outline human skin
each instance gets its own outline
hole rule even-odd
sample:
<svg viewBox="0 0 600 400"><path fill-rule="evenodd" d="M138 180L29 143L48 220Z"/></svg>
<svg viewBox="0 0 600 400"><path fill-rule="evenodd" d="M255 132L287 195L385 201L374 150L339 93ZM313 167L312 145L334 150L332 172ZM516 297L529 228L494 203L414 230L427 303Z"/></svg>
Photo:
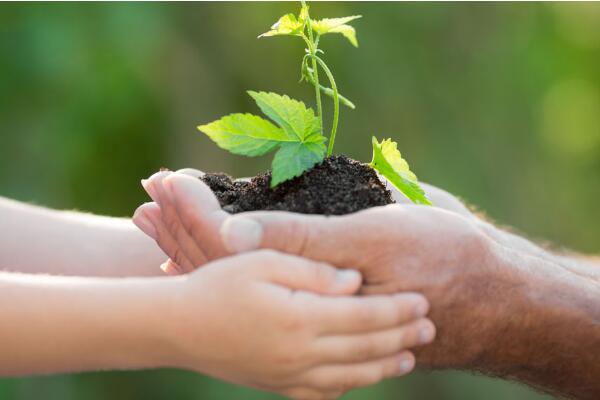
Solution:
<svg viewBox="0 0 600 400"><path fill-rule="evenodd" d="M107 217L77 212L53 210L30 205L0 197L0 243L2 247L0 254L0 269L24 273L41 273L58 275L112 277L137 276L160 276L164 274L156 267L164 261L164 255L155 243L134 226L130 219Z"/></svg>
<svg viewBox="0 0 600 400"><path fill-rule="evenodd" d="M70 277L0 272L0 319L6 328L0 331L0 376L11 376L109 369L135 369L169 367L189 369L235 383L275 392L298 399L327 399L337 397L349 389L374 383L382 379L407 373L414 367L414 356L406 349L433 340L434 327L425 317L429 305L422 295L411 293L364 298L352 296L360 287L360 273L339 270L326 264L269 250L260 250L211 262L198 272L174 277L121 278Z"/></svg>
<svg viewBox="0 0 600 400"><path fill-rule="evenodd" d="M210 189L196 178L162 171L143 184L155 202L139 207L135 219L151 215L150 221L157 221L154 237L172 260L164 267L173 273L186 272L213 258L258 248L271 248L330 263L339 267L355 267L362 273L364 282L361 292L365 294L390 293L409 290L423 293L431 303L431 317L438 330L436 341L416 352L419 364L433 369L451 368L471 370L520 381L552 394L582 399L596 399L600 393L600 265L590 258L554 254L522 238L500 229L474 215L455 198L439 189L427 187L428 195L438 207L399 204L371 209L340 217L309 216L282 212L254 212L230 216L222 211ZM222 243L202 241L207 236L221 234Z"/></svg>
<svg viewBox="0 0 600 400"><path fill-rule="evenodd" d="M410 372L414 366L414 356L406 349L432 341L436 330L425 316L429 305L422 295L408 293L364 301L352 295L360 288L360 273L343 273L326 264L265 250L222 259L208 264L200 271L186 276L164 277L158 266L165 256L152 240L138 230L129 220L74 212L50 210L0 198L0 267L0 317L6 329L0 330L0 376L10 376L108 369L134 369L164 367L186 368L233 382L277 392L298 399L333 398L354 387Z"/></svg>

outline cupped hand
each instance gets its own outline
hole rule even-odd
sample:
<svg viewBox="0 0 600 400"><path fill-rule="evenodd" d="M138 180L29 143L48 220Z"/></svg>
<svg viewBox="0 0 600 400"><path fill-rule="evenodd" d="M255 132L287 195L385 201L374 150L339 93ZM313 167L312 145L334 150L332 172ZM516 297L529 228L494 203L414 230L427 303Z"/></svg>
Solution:
<svg viewBox="0 0 600 400"><path fill-rule="evenodd" d="M197 169L187 168L175 172L161 171L142 181L143 186L153 201L143 204L134 213L133 220L140 229L153 238L170 258L161 268L168 274L173 275L192 271L210 260L230 254L224 247L217 233L228 214L222 211L216 198L211 191L193 184L189 178L187 188L185 184L176 184L177 188L173 187L171 180L177 180L184 175L197 180L205 174ZM425 191L436 207L448 210L469 218L476 218L471 212L459 199L447 192L434 186L422 184ZM379 176L391 192L394 200L399 204L411 204L409 200L383 177ZM173 191L179 191L176 196Z"/></svg>
<svg viewBox="0 0 600 400"><path fill-rule="evenodd" d="M169 320L173 324L172 335L177 357L171 360L172 366L191 369L232 382L278 393L297 399L334 399L353 388L373 384L382 379L406 374L414 368L414 356L406 349L432 341L435 331L432 323L424 317L428 310L428 303L422 295L410 293L364 297L351 296L360 288L361 278L357 271L339 270L326 264L268 250L260 250L211 262L198 271L175 278L179 285Z"/></svg>
<svg viewBox="0 0 600 400"><path fill-rule="evenodd" d="M345 216L329 217L281 212L250 212L231 216L222 211L212 191L198 179L175 173L159 173L150 179L149 193L157 203L144 204L136 213L135 221L145 213L151 214L158 227L154 237L175 263L170 262L168 267L177 272L175 264L188 266L179 269L184 271L203 265L206 259L261 248L270 248L329 263L336 266L357 268L363 274L364 284L360 292L365 294L392 293L402 291L416 291L424 294L432 305L432 318L439 331L436 343L419 350L419 360L429 366L450 366L458 364L457 358L472 356L480 351L480 340L469 340L485 332L485 316L491 312L487 300L496 293L494 286L502 283L502 277L495 279L498 274L488 256L494 244L480 227L478 222L461 203L442 191L435 191L431 197L435 205L439 201L451 211L437 207L398 204L374 208ZM154 184L165 193L159 197L152 188ZM164 240L171 235L172 240ZM172 211L165 211L168 206Z"/></svg>

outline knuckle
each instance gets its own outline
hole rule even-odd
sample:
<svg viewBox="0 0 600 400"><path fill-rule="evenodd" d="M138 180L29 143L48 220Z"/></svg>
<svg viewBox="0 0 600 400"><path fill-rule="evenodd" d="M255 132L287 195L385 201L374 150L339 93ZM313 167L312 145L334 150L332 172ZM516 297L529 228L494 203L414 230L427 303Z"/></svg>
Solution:
<svg viewBox="0 0 600 400"><path fill-rule="evenodd" d="M275 352L275 361L281 365L285 365L287 370L295 370L303 363L304 359L304 355L300 352L296 351L296 348L292 349L288 347L284 348L283 347L276 351Z"/></svg>
<svg viewBox="0 0 600 400"><path fill-rule="evenodd" d="M303 330L308 324L307 319L304 313L296 307L294 307L291 312L284 314L281 320L281 325L284 331L289 332L295 332Z"/></svg>
<svg viewBox="0 0 600 400"><path fill-rule="evenodd" d="M300 255L304 255L309 241L309 231L306 224L302 223L299 219L292 219L290 222L289 227L291 235L290 237L296 238L295 242L297 247L293 252Z"/></svg>

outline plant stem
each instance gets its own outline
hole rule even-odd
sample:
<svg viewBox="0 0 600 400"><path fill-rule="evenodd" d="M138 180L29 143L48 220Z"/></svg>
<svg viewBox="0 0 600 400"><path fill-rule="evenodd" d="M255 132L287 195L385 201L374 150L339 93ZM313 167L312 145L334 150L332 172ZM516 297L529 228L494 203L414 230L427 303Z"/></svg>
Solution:
<svg viewBox="0 0 600 400"><path fill-rule="evenodd" d="M316 56L313 56L313 62L318 62L321 67L326 74L330 82L333 91L334 111L332 126L327 153L327 156L331 156L333 151L339 116L339 96L336 84L332 73L323 60Z"/></svg>
<svg viewBox="0 0 600 400"><path fill-rule="evenodd" d="M323 122L322 109L320 87L316 60L315 60L317 48L313 39L313 34L310 17L307 11L307 18L306 22L308 33L308 38L307 42L309 49L308 49L312 59L313 69L313 75L314 81L317 111L321 132L323 132ZM304 0L301 4L305 5ZM318 41L318 35L317 37L317 43Z"/></svg>

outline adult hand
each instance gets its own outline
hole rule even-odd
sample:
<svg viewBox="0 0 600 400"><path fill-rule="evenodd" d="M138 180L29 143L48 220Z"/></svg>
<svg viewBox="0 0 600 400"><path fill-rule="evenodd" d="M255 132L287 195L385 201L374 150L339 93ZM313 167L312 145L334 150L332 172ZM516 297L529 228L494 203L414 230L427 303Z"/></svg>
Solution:
<svg viewBox="0 0 600 400"><path fill-rule="evenodd" d="M221 235L223 244L217 244L219 251L225 254L263 247L271 247L344 267L350 265L361 270L365 283L363 293L376 293L406 289L420 291L430 300L432 307L431 318L439 329L436 342L419 350L417 356L420 363L436 368L450 367L474 370L496 376L510 377L558 395L595 400L599 392L600 367L597 350L600 343L599 321L600 275L597 261L582 256L552 253L516 235L504 231L472 214L451 196L440 201L428 193L433 202L453 210L411 205L396 205L372 209L341 217L310 216L280 212L259 212L239 214L234 216L223 215L212 192L198 180L175 175L166 178L163 184L177 208L179 220L171 220L168 227L184 230L199 241L206 235ZM208 217L213 217L211 224L200 223Z"/></svg>
<svg viewBox="0 0 600 400"><path fill-rule="evenodd" d="M329 217L278 212L254 212L232 216L222 211L212 191L198 179L176 173L160 172L149 179L144 185L156 203L149 203L136 210L134 222L143 227L147 222L140 223L140 219L148 219L155 226L154 237L172 260L165 268L173 273L189 271L204 264L206 260L258 248L272 248L314 259L323 260L341 268L354 267L362 273L364 282L361 292L365 294L390 293L401 291L415 291L423 293L433 305L432 314L441 333L436 346L427 346L419 350L421 363L431 365L448 365L460 354L469 357L479 349L468 350L473 345L464 334L464 326L479 326L478 314L488 312L476 288L481 287L484 293L486 284L479 281L490 264L485 260L489 243L472 219L439 208L408 205L392 205L367 210L347 216ZM446 312L453 306L456 312Z"/></svg>
<svg viewBox="0 0 600 400"><path fill-rule="evenodd" d="M142 180L142 185L153 201L141 205L134 214L133 221L146 234L155 239L164 252L170 256L170 260L160 267L168 274L173 275L192 271L210 260L230 254L224 249L218 234L222 221L229 215L222 211L217 200L210 190L198 189L199 185L189 184L198 188L191 190L190 196L186 195L184 187L179 188L180 196L175 197L169 175L178 180L177 176L185 175L197 179L205 175L201 170L186 168L175 172L161 171L154 174L147 179ZM436 207L448 210L470 218L476 218L461 201L446 191L431 185L421 184ZM383 177L379 176L398 204L410 204L409 200ZM249 178L239 178L244 181Z"/></svg>

